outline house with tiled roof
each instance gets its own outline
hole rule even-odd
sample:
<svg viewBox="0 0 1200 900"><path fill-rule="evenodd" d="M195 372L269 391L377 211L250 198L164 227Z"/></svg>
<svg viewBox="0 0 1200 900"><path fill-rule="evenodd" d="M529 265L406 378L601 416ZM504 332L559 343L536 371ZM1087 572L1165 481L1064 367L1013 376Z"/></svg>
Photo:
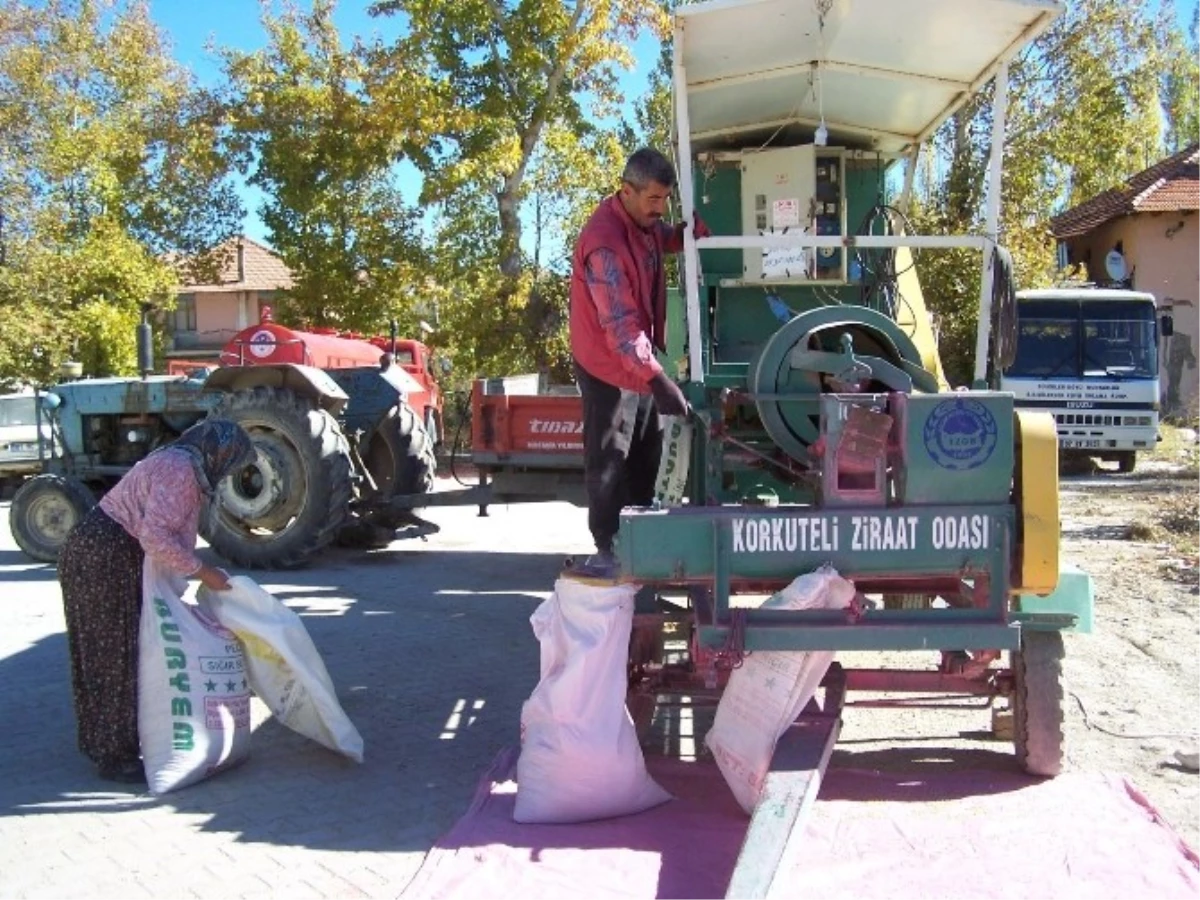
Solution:
<svg viewBox="0 0 1200 900"><path fill-rule="evenodd" d="M184 278L177 295L175 310L167 315L165 323L168 340L166 354L169 371L179 371L187 367L216 361L222 347L235 333L260 321L263 308L274 304L279 294L293 285L292 274L281 258L268 247L243 235L230 239L216 248L215 256L218 262L215 273L201 279Z"/></svg>
<svg viewBox="0 0 1200 900"><path fill-rule="evenodd" d="M1068 261L1085 269L1089 281L1101 283L1111 280L1105 268L1105 257L1115 248L1126 261L1126 286L1155 295L1161 311L1171 316L1175 333L1164 341L1160 355L1164 411L1173 414L1192 407L1197 396L1198 320L1200 316L1200 164L1200 145L1194 144L1127 179L1121 186L1109 189L1051 219L1052 235L1066 247Z"/></svg>

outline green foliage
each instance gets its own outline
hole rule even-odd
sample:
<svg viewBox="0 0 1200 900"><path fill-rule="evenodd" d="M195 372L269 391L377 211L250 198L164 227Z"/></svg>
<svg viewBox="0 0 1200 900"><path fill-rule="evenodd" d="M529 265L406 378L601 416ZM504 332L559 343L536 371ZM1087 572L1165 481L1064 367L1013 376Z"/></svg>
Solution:
<svg viewBox="0 0 1200 900"><path fill-rule="evenodd" d="M537 277L528 271L515 279L498 278L493 259L476 269L458 272L452 295L439 305L441 330L453 336L452 343L442 348L454 363L454 376L459 387L466 387L474 375L500 376L534 371L546 373L553 381L569 382L569 352L566 329L567 305L567 279L549 272Z"/></svg>
<svg viewBox="0 0 1200 900"><path fill-rule="evenodd" d="M1172 0L1163 0L1156 24L1156 43L1161 55L1160 82L1160 98L1166 125L1166 150L1175 152L1200 141L1200 3L1193 4L1189 29L1186 35L1180 28Z"/></svg>
<svg viewBox="0 0 1200 900"><path fill-rule="evenodd" d="M142 302L170 306L170 287L177 279L160 254L199 255L236 230L242 209L224 176L228 165L220 149L221 117L213 98L195 89L188 75L176 66L143 3L90 0L52 0L36 4L9 2L0 12L0 127L0 254L0 316L6 324L0 339L0 381L46 382L68 355L84 362L89 375L132 373L135 369L134 328Z"/></svg>
<svg viewBox="0 0 1200 900"><path fill-rule="evenodd" d="M266 198L259 211L274 248L293 272L294 286L280 304L280 319L309 326L332 326L377 334L395 317L409 330L415 327L424 272L415 212L400 191L391 150L397 130L378 116L361 89L366 70L361 54L343 49L332 17L334 2L317 0L308 15L289 8L281 17L263 16L269 46L256 53L225 52L235 139L249 183L261 188Z"/></svg>
<svg viewBox="0 0 1200 900"><path fill-rule="evenodd" d="M657 0L529 0L518 4L489 0L390 0L372 5L373 15L404 15L408 32L390 47L369 47L367 89L380 120L406 124L393 138L393 151L407 153L422 175L421 206L436 207L430 281L453 287L438 304L441 328L458 373L503 374L536 369L566 379L568 356L566 331L567 279L572 239L598 200L613 188L627 149L605 124L624 104L616 74L633 63L629 45L647 26L665 35L666 18ZM531 253L522 251L527 222L532 223Z"/></svg>
<svg viewBox="0 0 1200 900"><path fill-rule="evenodd" d="M570 190L594 188L586 174L595 168L587 153L600 122L619 109L623 99L617 84L617 69L633 65L629 46L644 26L662 30L667 22L656 0L532 0L512 5L498 0L385 0L370 7L374 15L405 15L409 33L390 48L378 48L372 59L371 93L391 121L419 122L422 133L411 136L426 149L413 157L424 178L421 203L443 203L452 212L475 207L492 208L499 228L493 243L503 277L516 278L523 270L521 205L527 198L530 166L541 165L543 179L562 184L575 172Z"/></svg>
<svg viewBox="0 0 1200 900"><path fill-rule="evenodd" d="M1065 14L1011 66L999 240L1013 255L1017 288L1047 286L1057 276L1050 218L1121 182L1165 156L1159 116L1159 86L1168 62L1156 37L1156 17L1147 0L1073 0ZM946 123L931 142L912 218L919 233L983 231L982 206L991 133L991 99L986 93ZM952 384L969 383L973 366L980 274L979 255L945 251L921 254L919 269L925 298L937 320L942 360Z"/></svg>

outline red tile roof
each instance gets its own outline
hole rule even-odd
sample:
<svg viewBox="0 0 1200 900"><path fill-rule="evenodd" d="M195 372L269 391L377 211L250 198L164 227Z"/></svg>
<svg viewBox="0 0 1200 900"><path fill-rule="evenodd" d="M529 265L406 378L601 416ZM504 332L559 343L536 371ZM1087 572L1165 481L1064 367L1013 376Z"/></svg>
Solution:
<svg viewBox="0 0 1200 900"><path fill-rule="evenodd" d="M1162 212L1200 209L1200 145L1194 144L1127 179L1123 187L1105 191L1050 220L1051 231L1056 238L1063 239L1084 234L1114 218L1141 212Z"/></svg>
<svg viewBox="0 0 1200 900"><path fill-rule="evenodd" d="M267 291L290 288L293 283L291 273L280 257L269 248L245 236L228 239L217 248L222 263L216 281L212 283L190 283L186 279L182 289L190 291ZM238 249L239 242L242 249L242 260L239 268Z"/></svg>

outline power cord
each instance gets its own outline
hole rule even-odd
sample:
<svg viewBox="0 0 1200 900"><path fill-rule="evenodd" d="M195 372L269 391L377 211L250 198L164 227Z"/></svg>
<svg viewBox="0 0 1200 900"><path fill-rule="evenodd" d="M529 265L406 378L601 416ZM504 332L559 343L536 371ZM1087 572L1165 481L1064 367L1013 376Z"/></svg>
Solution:
<svg viewBox="0 0 1200 900"><path fill-rule="evenodd" d="M450 458L450 465L451 475L455 482L461 486L466 487L471 487L460 478L457 472L455 463L461 446L461 439L464 423L470 419L470 392L461 390L452 392L458 412L458 418L453 439L451 443Z"/></svg>
<svg viewBox="0 0 1200 900"><path fill-rule="evenodd" d="M1117 738L1136 740L1160 738L1183 739L1196 740L1197 736L1193 734L1171 733L1123 733L1114 731L1092 723L1081 699L1074 691L1068 692L1078 706L1083 718L1084 724L1089 730L1095 730Z"/></svg>

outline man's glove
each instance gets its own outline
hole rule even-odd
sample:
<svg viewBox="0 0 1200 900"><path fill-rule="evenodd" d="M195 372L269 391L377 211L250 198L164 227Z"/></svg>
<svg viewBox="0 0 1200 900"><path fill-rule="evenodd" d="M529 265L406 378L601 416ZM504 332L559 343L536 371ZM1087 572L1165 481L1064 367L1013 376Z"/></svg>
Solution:
<svg viewBox="0 0 1200 900"><path fill-rule="evenodd" d="M691 407L677 384L667 376L665 372L660 372L649 381L649 386L659 413L665 415L684 416L690 414Z"/></svg>

